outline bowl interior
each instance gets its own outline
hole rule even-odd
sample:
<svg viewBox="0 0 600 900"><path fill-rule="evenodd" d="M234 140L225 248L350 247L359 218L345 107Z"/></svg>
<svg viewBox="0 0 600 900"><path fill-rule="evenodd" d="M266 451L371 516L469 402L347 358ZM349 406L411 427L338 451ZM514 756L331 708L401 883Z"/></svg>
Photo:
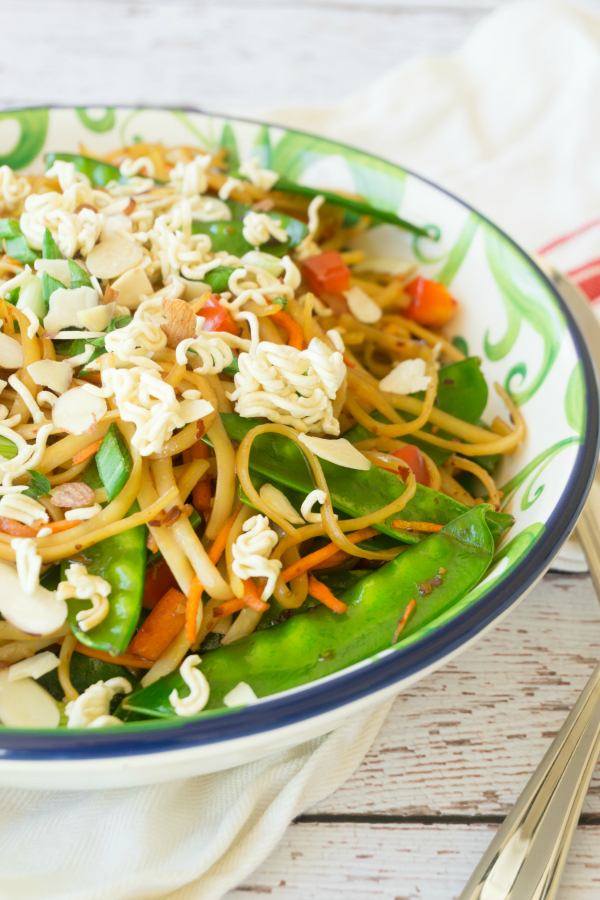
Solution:
<svg viewBox="0 0 600 900"><path fill-rule="evenodd" d="M391 656L397 658L388 676L400 681L408 671L399 661L404 654L408 666L423 668L472 636L473 628L483 627L518 597L547 564L572 527L584 497L595 461L598 421L596 383L582 339L558 295L531 259L500 230L459 200L408 171L360 151L324 139L263 124L187 111L156 109L57 109L19 110L0 114L0 161L20 170L41 171L44 152L52 150L100 155L120 145L143 141L196 145L208 149L225 146L232 162L256 155L262 165L312 186L355 192L417 224L432 226L438 240L417 238L390 225L375 226L355 242L374 256L395 256L418 262L421 273L445 283L460 302L460 312L451 322L450 334L472 355L480 356L488 384L498 383L507 389L525 417L529 433L516 453L504 459L497 480L504 492L503 502L516 519L486 580L447 613L392 651L379 655L377 666ZM485 420L508 416L501 398L491 389ZM318 693L324 682L316 682L298 691ZM407 651L416 644L423 647L416 662ZM330 678L340 684L350 671ZM435 631L435 643L426 644Z"/></svg>

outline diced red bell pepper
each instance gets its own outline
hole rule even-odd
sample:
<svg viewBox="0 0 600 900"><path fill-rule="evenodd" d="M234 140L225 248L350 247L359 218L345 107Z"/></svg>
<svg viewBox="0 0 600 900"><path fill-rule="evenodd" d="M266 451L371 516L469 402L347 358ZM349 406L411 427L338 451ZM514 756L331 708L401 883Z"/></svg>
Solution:
<svg viewBox="0 0 600 900"><path fill-rule="evenodd" d="M420 277L419 276L406 286L405 290L413 298L405 315L426 327L439 328L446 324L455 312L458 304L443 284Z"/></svg>
<svg viewBox="0 0 600 900"><path fill-rule="evenodd" d="M223 307L219 303L215 297L211 295L200 309L198 314L205 319L201 329L206 332L213 332L218 331L239 335L239 329L236 323Z"/></svg>
<svg viewBox="0 0 600 900"><path fill-rule="evenodd" d="M161 561L147 569L144 588L143 599L143 606L148 609L153 609L170 588L178 588L176 580L169 567L165 561Z"/></svg>
<svg viewBox="0 0 600 900"><path fill-rule="evenodd" d="M417 483L425 486L429 486L429 475L423 455L419 448L413 445L407 445L394 451L391 455L401 459L408 464L414 473Z"/></svg>
<svg viewBox="0 0 600 900"><path fill-rule="evenodd" d="M313 292L318 293L325 291L339 294L348 289L350 270L343 260L339 252L335 251L329 251L306 259L303 263L303 273Z"/></svg>

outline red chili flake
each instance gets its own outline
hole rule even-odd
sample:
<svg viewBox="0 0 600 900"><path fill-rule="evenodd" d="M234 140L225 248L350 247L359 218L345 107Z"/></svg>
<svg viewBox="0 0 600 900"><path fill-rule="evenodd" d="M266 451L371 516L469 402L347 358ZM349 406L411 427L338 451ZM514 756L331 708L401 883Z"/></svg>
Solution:
<svg viewBox="0 0 600 900"><path fill-rule="evenodd" d="M336 652L332 649L319 654L319 658L318 656L319 661L324 661L329 660L333 658Z"/></svg>
<svg viewBox="0 0 600 900"><path fill-rule="evenodd" d="M436 587L442 584L442 579L440 576L436 576L436 577L429 579L429 583L432 587Z"/></svg>
<svg viewBox="0 0 600 900"><path fill-rule="evenodd" d="M430 583L425 581L419 585L418 590L420 595L429 595L432 591L432 587Z"/></svg>
<svg viewBox="0 0 600 900"><path fill-rule="evenodd" d="M438 575L444 575L446 574L446 570L444 567L440 567L438 570Z"/></svg>

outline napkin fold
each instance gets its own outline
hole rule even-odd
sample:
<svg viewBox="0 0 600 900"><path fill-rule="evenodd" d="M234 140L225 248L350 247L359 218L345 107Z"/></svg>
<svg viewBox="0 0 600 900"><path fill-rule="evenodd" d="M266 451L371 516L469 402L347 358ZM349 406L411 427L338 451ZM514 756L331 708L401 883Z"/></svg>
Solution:
<svg viewBox="0 0 600 900"><path fill-rule="evenodd" d="M600 17L584 7L536 0L503 6L476 28L460 51L450 58L412 60L336 107L259 110L254 116L351 143L397 162L444 185L483 211L531 250L541 252L575 279L592 302L600 300L600 103ZM0 900L159 900L216 900L244 879L268 855L294 817L338 787L352 773L372 743L389 709L390 703L356 717L328 736L232 770L159 786L84 793L0 790ZM578 557L577 545L569 545L571 556Z"/></svg>

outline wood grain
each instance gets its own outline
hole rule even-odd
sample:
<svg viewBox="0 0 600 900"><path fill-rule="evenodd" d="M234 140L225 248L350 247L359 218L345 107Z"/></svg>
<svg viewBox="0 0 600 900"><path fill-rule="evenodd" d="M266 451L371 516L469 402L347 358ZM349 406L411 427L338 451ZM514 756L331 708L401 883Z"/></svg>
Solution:
<svg viewBox="0 0 600 900"><path fill-rule="evenodd" d="M406 825L399 823L369 825L349 823L294 824L274 853L240 886L226 895L226 900L239 900L252 896L268 896L274 900L409 900L452 900L457 897L496 830L494 825ZM600 827L580 827L575 836L557 900L597 900L600 895L600 862L598 858Z"/></svg>
<svg viewBox="0 0 600 900"><path fill-rule="evenodd" d="M600 655L600 607L589 576L548 576L496 629L453 662L399 696L375 744L355 774L341 789L311 811L341 814L370 812L400 815L505 815L511 808L583 688ZM600 769L597 773L583 810L600 814Z"/></svg>

